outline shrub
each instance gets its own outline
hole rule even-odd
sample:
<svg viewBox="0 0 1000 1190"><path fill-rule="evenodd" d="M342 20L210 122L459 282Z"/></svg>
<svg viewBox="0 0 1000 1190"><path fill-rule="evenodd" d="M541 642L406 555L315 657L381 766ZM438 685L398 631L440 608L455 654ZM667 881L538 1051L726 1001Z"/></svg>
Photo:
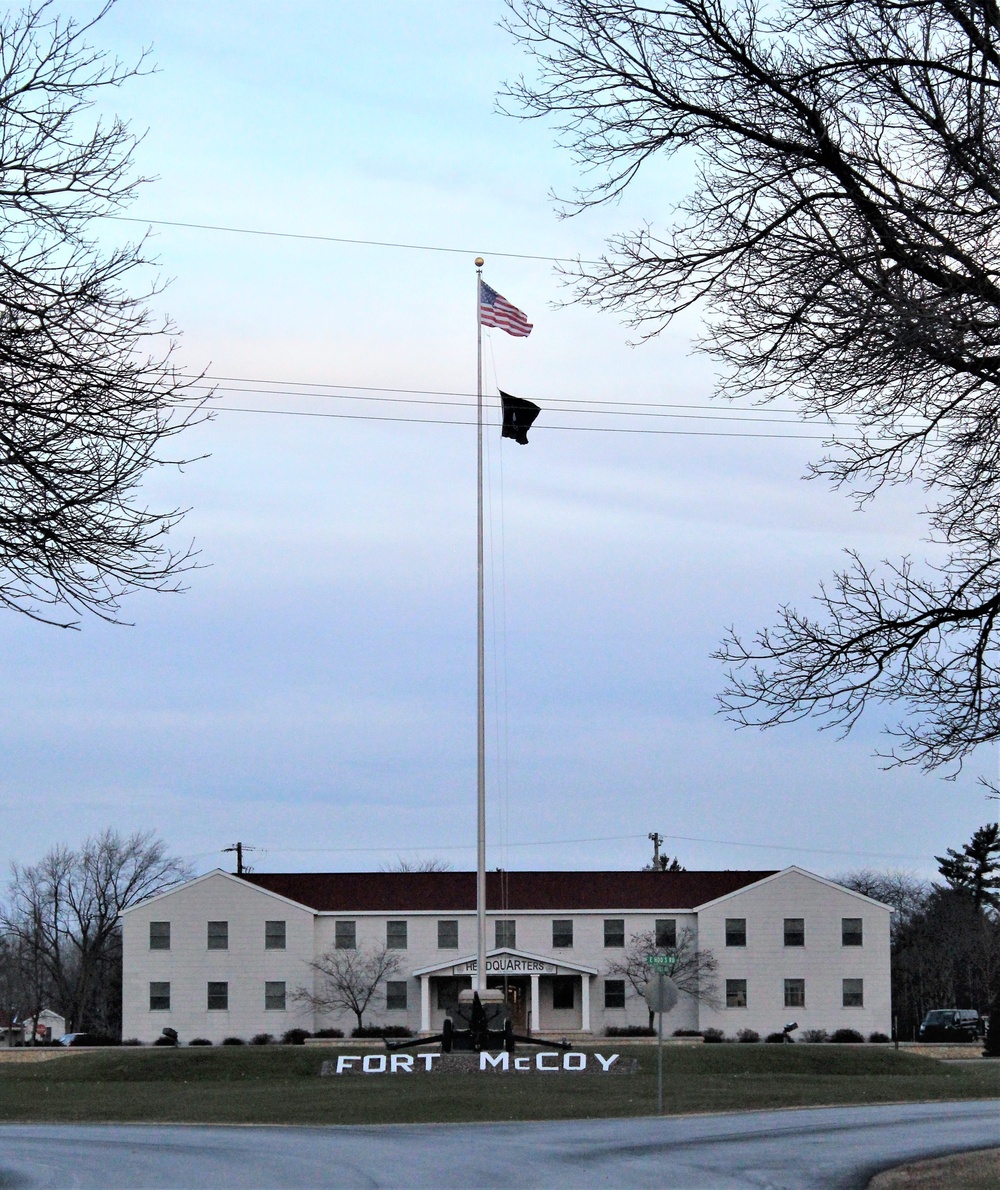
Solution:
<svg viewBox="0 0 1000 1190"><path fill-rule="evenodd" d="M879 1044L885 1044L890 1042L891 1038L887 1035L881 1032L875 1031L869 1035L868 1040L870 1043Z"/></svg>
<svg viewBox="0 0 1000 1190"><path fill-rule="evenodd" d="M709 1028L704 1030L702 1034L704 1043L721 1043L725 1040L725 1036L722 1030L715 1028Z"/></svg>
<svg viewBox="0 0 1000 1190"><path fill-rule="evenodd" d="M343 1030L336 1028L324 1028L316 1031L313 1035L316 1038L344 1038Z"/></svg>
<svg viewBox="0 0 1000 1190"><path fill-rule="evenodd" d="M194 1038L187 1044L192 1047L198 1047L211 1046L214 1044L211 1040L204 1038Z"/></svg>
<svg viewBox="0 0 1000 1190"><path fill-rule="evenodd" d="M254 1035L251 1039L250 1044L258 1046L273 1044L274 1039L272 1034L266 1032L265 1032Z"/></svg>
<svg viewBox="0 0 1000 1190"><path fill-rule="evenodd" d="M650 1026L629 1025L627 1026L611 1026L606 1029L605 1035L609 1037L652 1037L657 1035L656 1030Z"/></svg>
<svg viewBox="0 0 1000 1190"><path fill-rule="evenodd" d="M245 1044L244 1040L241 1038L232 1036L224 1039L221 1043L224 1046L241 1046Z"/></svg>
<svg viewBox="0 0 1000 1190"><path fill-rule="evenodd" d="M807 1029L803 1031L801 1037L802 1041L811 1044L822 1043L828 1041L828 1034L826 1030L822 1028Z"/></svg>
<svg viewBox="0 0 1000 1190"><path fill-rule="evenodd" d="M400 1025L375 1025L371 1026L363 1026L352 1030L351 1038L382 1038L391 1037L404 1038L414 1036L413 1030L408 1027Z"/></svg>
<svg viewBox="0 0 1000 1190"><path fill-rule="evenodd" d="M736 1037L737 1042L742 1043L756 1043L760 1041L760 1035L755 1031L749 1028L745 1028L738 1031Z"/></svg>
<svg viewBox="0 0 1000 1190"><path fill-rule="evenodd" d="M293 1028L286 1031L282 1037L282 1043L288 1045L302 1045L306 1039L312 1036L309 1031L302 1028Z"/></svg>
<svg viewBox="0 0 1000 1190"><path fill-rule="evenodd" d="M854 1029L848 1028L837 1029L828 1039L832 1043L864 1043L864 1038L861 1033Z"/></svg>
<svg viewBox="0 0 1000 1190"><path fill-rule="evenodd" d="M765 1043L778 1044L785 1044L787 1035L783 1032L771 1032L765 1039ZM792 1042L793 1038L787 1037L787 1042Z"/></svg>
<svg viewBox="0 0 1000 1190"><path fill-rule="evenodd" d="M178 1043L176 1038L163 1035L161 1035L154 1040L152 1044L159 1047L176 1047Z"/></svg>
<svg viewBox="0 0 1000 1190"><path fill-rule="evenodd" d="M143 1045L143 1042L137 1038L130 1038L122 1041L120 1045L127 1047L139 1047Z"/></svg>
<svg viewBox="0 0 1000 1190"><path fill-rule="evenodd" d="M684 1029L677 1029L671 1034L675 1037L702 1037L702 1032L698 1030Z"/></svg>

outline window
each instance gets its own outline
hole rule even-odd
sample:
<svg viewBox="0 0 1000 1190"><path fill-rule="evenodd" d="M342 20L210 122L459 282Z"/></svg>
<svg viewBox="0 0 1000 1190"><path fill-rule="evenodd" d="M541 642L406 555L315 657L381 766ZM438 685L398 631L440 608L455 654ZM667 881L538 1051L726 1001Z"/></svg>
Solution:
<svg viewBox="0 0 1000 1190"><path fill-rule="evenodd" d="M655 944L657 948L676 948L677 940L676 919L661 919L655 921Z"/></svg>
<svg viewBox="0 0 1000 1190"><path fill-rule="evenodd" d="M386 931L386 944L388 949L407 949L407 922L404 920L391 920L387 922Z"/></svg>
<svg viewBox="0 0 1000 1190"><path fill-rule="evenodd" d="M727 947L745 947L747 943L746 919L740 918L727 918L725 924L725 939Z"/></svg>
<svg viewBox="0 0 1000 1190"><path fill-rule="evenodd" d="M228 982L208 982L207 987L207 1010L228 1010Z"/></svg>
<svg viewBox="0 0 1000 1190"><path fill-rule="evenodd" d="M570 918L569 920L554 920L552 924L552 944L553 948L573 948L573 922Z"/></svg>
<svg viewBox="0 0 1000 1190"><path fill-rule="evenodd" d="M266 1011L286 1011L286 985L284 981L267 981L264 986L265 990L264 1005Z"/></svg>
<svg viewBox="0 0 1000 1190"><path fill-rule="evenodd" d="M149 924L149 948L152 950L170 950L170 922L151 921Z"/></svg>
<svg viewBox="0 0 1000 1190"><path fill-rule="evenodd" d="M282 920L265 921L265 935L264 939L265 949L286 950L286 922Z"/></svg>
<svg viewBox="0 0 1000 1190"><path fill-rule="evenodd" d="M624 919L604 919L604 948L623 948L625 944L625 924Z"/></svg>
<svg viewBox="0 0 1000 1190"><path fill-rule="evenodd" d="M860 1008L864 1006L863 979L857 978L845 978L843 982L842 1001L844 1007L856 1007Z"/></svg>
<svg viewBox="0 0 1000 1190"><path fill-rule="evenodd" d="M170 982L149 982L149 1007L151 1011L170 1011Z"/></svg>
<svg viewBox="0 0 1000 1190"><path fill-rule="evenodd" d="M575 994L576 976L555 976L553 980L553 1009L573 1009L575 1005Z"/></svg>
<svg viewBox="0 0 1000 1190"><path fill-rule="evenodd" d="M726 1008L747 1008L747 979L726 979Z"/></svg>
<svg viewBox="0 0 1000 1190"><path fill-rule="evenodd" d="M458 920L441 920L437 922L438 932L438 949L457 949L459 944L458 931Z"/></svg>
<svg viewBox="0 0 1000 1190"><path fill-rule="evenodd" d="M448 1015L452 1015L457 1009L459 992L470 985L470 981L466 978L458 978L453 977L437 979L437 1008L444 1010Z"/></svg>
<svg viewBox="0 0 1000 1190"><path fill-rule="evenodd" d="M207 926L207 949L214 950L228 950L228 921L208 921Z"/></svg>
<svg viewBox="0 0 1000 1190"><path fill-rule="evenodd" d="M407 981L386 981L386 1010L407 1010Z"/></svg>
<svg viewBox="0 0 1000 1190"><path fill-rule="evenodd" d="M805 928L804 919L798 918L784 918L784 945L787 947L805 947Z"/></svg>
<svg viewBox="0 0 1000 1190"><path fill-rule="evenodd" d="M609 979L604 980L604 1006L606 1009L611 1008L625 1008L625 980Z"/></svg>
<svg viewBox="0 0 1000 1190"><path fill-rule="evenodd" d="M495 924L495 946L498 948L516 948L516 922L513 920L497 920Z"/></svg>
<svg viewBox="0 0 1000 1190"><path fill-rule="evenodd" d="M356 949L356 921L336 921L335 926L335 949L346 949L351 950Z"/></svg>
<svg viewBox="0 0 1000 1190"><path fill-rule="evenodd" d="M842 918L842 946L862 947L863 943L863 919L859 918Z"/></svg>
<svg viewBox="0 0 1000 1190"><path fill-rule="evenodd" d="M805 1007L805 979L784 979L784 1008L798 1008Z"/></svg>

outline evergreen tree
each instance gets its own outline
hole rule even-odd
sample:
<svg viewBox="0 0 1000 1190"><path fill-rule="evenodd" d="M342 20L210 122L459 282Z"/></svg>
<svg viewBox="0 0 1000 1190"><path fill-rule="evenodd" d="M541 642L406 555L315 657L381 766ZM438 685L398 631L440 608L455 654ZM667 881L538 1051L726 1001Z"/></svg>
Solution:
<svg viewBox="0 0 1000 1190"><path fill-rule="evenodd" d="M984 825L975 832L970 843L963 845L961 853L949 848L945 857L937 856L939 871L954 891L971 895L976 910L986 907L1000 908L1000 827L998 823Z"/></svg>

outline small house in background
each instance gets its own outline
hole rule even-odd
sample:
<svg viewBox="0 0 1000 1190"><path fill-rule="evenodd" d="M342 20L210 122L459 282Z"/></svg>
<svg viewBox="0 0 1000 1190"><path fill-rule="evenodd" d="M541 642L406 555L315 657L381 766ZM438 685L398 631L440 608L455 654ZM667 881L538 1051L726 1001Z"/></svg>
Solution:
<svg viewBox="0 0 1000 1190"><path fill-rule="evenodd" d="M66 1018L50 1009L43 1009L38 1015L38 1022L35 1031L35 1038L38 1043L47 1043L57 1040L67 1032ZM34 1021L33 1017L27 1017L23 1024L23 1032L24 1044L31 1044Z"/></svg>
<svg viewBox="0 0 1000 1190"><path fill-rule="evenodd" d="M12 1014L8 1011L0 1010L0 1047L8 1048L32 1044L34 1017L21 1018L19 1014ZM44 1044L52 1042L66 1033L66 1022L64 1017L49 1009L43 1009L38 1015L38 1025L34 1032L35 1044Z"/></svg>

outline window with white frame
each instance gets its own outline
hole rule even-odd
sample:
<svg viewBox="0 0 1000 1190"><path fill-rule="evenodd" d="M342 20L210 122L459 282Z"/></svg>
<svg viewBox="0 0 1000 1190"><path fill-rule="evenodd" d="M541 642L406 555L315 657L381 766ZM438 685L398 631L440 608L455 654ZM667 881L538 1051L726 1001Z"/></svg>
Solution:
<svg viewBox="0 0 1000 1190"><path fill-rule="evenodd" d="M725 923L725 946L730 947L745 947L747 943L747 930L745 918L726 918Z"/></svg>
<svg viewBox="0 0 1000 1190"><path fill-rule="evenodd" d="M439 949L457 949L459 944L458 920L453 919L439 920L437 924Z"/></svg>
<svg viewBox="0 0 1000 1190"><path fill-rule="evenodd" d="M170 921L150 921L149 926L149 950L170 950L171 936Z"/></svg>
<svg viewBox="0 0 1000 1190"><path fill-rule="evenodd" d="M282 981L266 981L264 986L265 990L264 1005L266 1011L286 1011L286 983Z"/></svg>
<svg viewBox="0 0 1000 1190"><path fill-rule="evenodd" d="M842 947L863 947L863 918L842 918Z"/></svg>
<svg viewBox="0 0 1000 1190"><path fill-rule="evenodd" d="M605 919L603 924L605 948L625 948L625 919Z"/></svg>
<svg viewBox="0 0 1000 1190"><path fill-rule="evenodd" d="M227 950L229 937L228 926L228 921L207 921L207 950Z"/></svg>
<svg viewBox="0 0 1000 1190"><path fill-rule="evenodd" d="M169 1011L171 1006L170 997L171 986L169 982L158 981L149 983L149 1007L151 1011Z"/></svg>
<svg viewBox="0 0 1000 1190"><path fill-rule="evenodd" d="M207 1009L211 1011L225 1011L229 1008L228 982L222 981L209 981L207 985Z"/></svg>
<svg viewBox="0 0 1000 1190"><path fill-rule="evenodd" d="M805 980L801 978L785 978L784 983L784 1008L798 1008L805 1007Z"/></svg>
<svg viewBox="0 0 1000 1190"><path fill-rule="evenodd" d="M862 1008L864 1004L864 981L860 978L844 978L842 985L842 1003L844 1008Z"/></svg>
<svg viewBox="0 0 1000 1190"><path fill-rule="evenodd" d="M625 1008L625 981L617 979L604 979L604 1008L609 1009Z"/></svg>
<svg viewBox="0 0 1000 1190"><path fill-rule="evenodd" d="M746 1008L748 1003L747 996L747 979L726 979L726 1008Z"/></svg>
<svg viewBox="0 0 1000 1190"><path fill-rule="evenodd" d="M677 947L677 926L676 919L656 919L655 924L655 947L668 949Z"/></svg>

